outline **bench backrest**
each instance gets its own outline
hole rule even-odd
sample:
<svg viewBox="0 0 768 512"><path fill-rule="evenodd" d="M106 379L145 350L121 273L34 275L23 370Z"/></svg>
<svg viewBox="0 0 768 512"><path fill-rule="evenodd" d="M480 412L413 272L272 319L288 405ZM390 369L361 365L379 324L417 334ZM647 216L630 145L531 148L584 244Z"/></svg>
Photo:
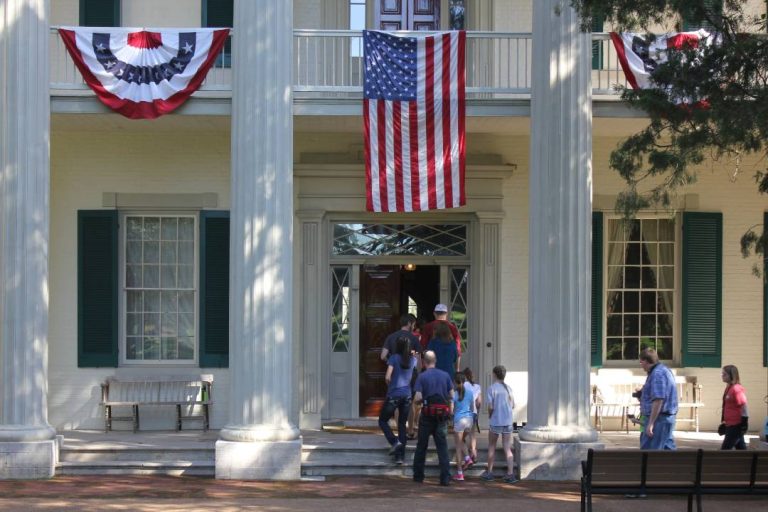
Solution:
<svg viewBox="0 0 768 512"><path fill-rule="evenodd" d="M639 401L631 396L634 391L642 387L645 382L645 376L624 376L606 375L593 377L593 403L637 405ZM683 403L696 403L701 400L697 378L692 376L675 376L678 394L678 402Z"/></svg>
<svg viewBox="0 0 768 512"><path fill-rule="evenodd" d="M768 488L768 451L751 451L687 450L665 451L615 450L596 450L589 449L587 460L584 464L585 477L594 486L620 486L675 487L746 487L751 486Z"/></svg>
<svg viewBox="0 0 768 512"><path fill-rule="evenodd" d="M157 380L149 379L121 380L112 378L106 380L104 400L110 402L128 402L151 403L173 402L188 403L192 402L207 403L211 398L211 382L203 380Z"/></svg>
<svg viewBox="0 0 768 512"><path fill-rule="evenodd" d="M691 486L695 485L698 452L694 450L666 451L614 450L589 450L585 471L591 471L591 483L595 486L607 485L616 486L626 485L631 486L645 485L649 487L668 486Z"/></svg>

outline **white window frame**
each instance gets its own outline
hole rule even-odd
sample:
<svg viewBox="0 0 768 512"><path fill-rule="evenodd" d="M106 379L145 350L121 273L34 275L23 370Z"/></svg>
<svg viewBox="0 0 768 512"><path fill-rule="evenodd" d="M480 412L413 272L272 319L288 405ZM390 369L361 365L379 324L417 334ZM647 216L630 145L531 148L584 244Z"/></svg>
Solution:
<svg viewBox="0 0 768 512"><path fill-rule="evenodd" d="M118 310L119 340L119 365L129 367L155 367L162 366L185 367L197 367L199 363L200 329L199 322L199 282L200 266L199 257L200 243L199 212L186 210L153 211L149 210L120 210L118 246L119 255L118 264L119 283ZM133 360L127 358L127 290L125 278L126 272L126 262L127 218L136 216L147 217L189 217L193 219L194 247L193 265L194 321L195 336L193 346L194 354L192 359L176 360Z"/></svg>
<svg viewBox="0 0 768 512"><path fill-rule="evenodd" d="M654 214L650 213L639 214L634 218L641 221L651 219L672 219L675 224L674 259L674 265L675 273L674 280L672 324L673 328L672 345L672 359L662 359L661 361L670 366L679 366L681 360L682 342L682 270L682 213L676 212L672 217L667 213ZM609 235L609 221L622 219L620 215L605 215L603 226L603 263L602 270L603 274L602 297L602 360L604 368L637 368L637 360L607 360L608 316L607 300L608 296L608 252L610 240Z"/></svg>

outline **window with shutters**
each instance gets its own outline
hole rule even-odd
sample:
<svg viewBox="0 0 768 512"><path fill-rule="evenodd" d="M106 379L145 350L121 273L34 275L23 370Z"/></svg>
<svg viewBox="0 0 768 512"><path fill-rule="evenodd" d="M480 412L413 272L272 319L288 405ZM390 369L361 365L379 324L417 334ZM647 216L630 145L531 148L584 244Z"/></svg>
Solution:
<svg viewBox="0 0 768 512"><path fill-rule="evenodd" d="M124 214L121 224L121 289L120 300L121 322L121 351L124 363L194 363L197 357L197 275L197 219L193 214Z"/></svg>
<svg viewBox="0 0 768 512"><path fill-rule="evenodd" d="M714 29L713 24L720 22L722 16L723 6L722 0L705 0L705 7L706 13L703 17L698 15L691 10L683 11L681 16L682 18L682 27L683 31L695 31L703 28L709 30Z"/></svg>
<svg viewBox="0 0 768 512"><path fill-rule="evenodd" d="M202 5L202 26L212 28L231 28L233 25L233 0L203 0ZM230 34L224 47L216 60L215 67L231 67L232 37Z"/></svg>
<svg viewBox="0 0 768 512"><path fill-rule="evenodd" d="M640 350L648 347L656 349L662 360L675 360L675 341L678 336L676 325L678 286L678 258L679 236L678 222L673 218L666 217L656 218L641 218L626 222L619 218L606 218L604 236L605 243L603 284L605 288L605 335L604 362L637 362Z"/></svg>
<svg viewBox="0 0 768 512"><path fill-rule="evenodd" d="M80 0L79 9L79 22L80 26L106 27L118 27L121 23L120 16L121 8L121 4L120 0Z"/></svg>

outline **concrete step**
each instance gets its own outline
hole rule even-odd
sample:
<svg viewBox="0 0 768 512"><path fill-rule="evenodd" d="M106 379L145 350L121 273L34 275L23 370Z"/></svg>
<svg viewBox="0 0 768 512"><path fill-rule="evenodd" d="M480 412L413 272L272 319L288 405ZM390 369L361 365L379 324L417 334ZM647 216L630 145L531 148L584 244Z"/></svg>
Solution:
<svg viewBox="0 0 768 512"><path fill-rule="evenodd" d="M181 460L186 461L201 461L212 462L215 457L215 448L130 448L120 447L112 448L98 447L94 448L84 447L73 449L63 447L60 453L61 462L70 462L75 463L132 461L147 462L173 462Z"/></svg>
<svg viewBox="0 0 768 512"><path fill-rule="evenodd" d="M91 461L86 463L78 462L69 462L63 461L58 464L56 470L56 475L157 475L180 476L215 476L215 467L213 461L184 461L179 460L172 462L126 461Z"/></svg>

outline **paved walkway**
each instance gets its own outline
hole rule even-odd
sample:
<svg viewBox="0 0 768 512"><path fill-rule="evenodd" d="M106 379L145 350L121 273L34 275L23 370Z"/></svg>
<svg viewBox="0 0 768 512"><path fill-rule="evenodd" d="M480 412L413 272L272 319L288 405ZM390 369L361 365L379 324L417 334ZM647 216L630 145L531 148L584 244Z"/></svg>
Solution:
<svg viewBox="0 0 768 512"><path fill-rule="evenodd" d="M443 488L434 481L417 484L405 478L395 477L333 477L323 482L256 482L224 481L195 477L136 477L85 476L81 477L61 477L48 481L0 482L0 510L12 512L31 511L194 511L232 511L239 510L336 512L419 511L449 511L458 510L572 512L579 510L579 487L577 483L523 482L515 485L469 481ZM653 497L643 500L631 500L620 497L599 497L594 500L595 510L603 512L682 512L686 510L686 499L682 497ZM703 500L708 510L726 509L755 512L768 511L768 501L764 498L708 497Z"/></svg>
<svg viewBox="0 0 768 512"><path fill-rule="evenodd" d="M437 485L437 478L428 479L424 484L417 484L405 477L329 477L325 481L269 482L224 481L200 477L128 476L60 476L48 481L0 481L0 510L12 512L33 511L145 511L149 512L262 510L270 512L297 511L335 512L360 511L371 512L401 510L405 512L458 510L571 512L579 510L579 484L575 482L554 482L526 481L510 486L499 481L488 483L474 479L445 488ZM161 443L166 446L193 443L213 443L217 433L184 432L180 433L120 433L66 432L66 443L76 444L98 442L129 445ZM681 512L686 510L686 499L682 497L651 497L642 501L602 496L595 498L595 510L605 512ZM304 443L349 444L376 447L386 446L380 435L370 433L342 434L304 431ZM768 501L764 498L708 497L703 500L708 510L735 509L745 512L768 512ZM679 433L675 434L681 447L718 448L720 439L715 433ZM637 448L637 433L607 432L600 435L607 448Z"/></svg>

